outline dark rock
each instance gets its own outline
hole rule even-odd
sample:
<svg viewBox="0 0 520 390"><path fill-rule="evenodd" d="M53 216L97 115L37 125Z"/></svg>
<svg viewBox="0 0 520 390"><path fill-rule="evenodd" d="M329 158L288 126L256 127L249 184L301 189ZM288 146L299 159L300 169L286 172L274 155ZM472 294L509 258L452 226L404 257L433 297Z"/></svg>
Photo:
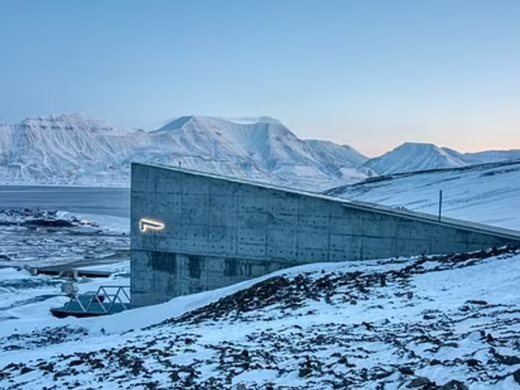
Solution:
<svg viewBox="0 0 520 390"><path fill-rule="evenodd" d="M475 359L468 359L466 362L466 364L470 367L476 367L480 366L481 362L479 360Z"/></svg>
<svg viewBox="0 0 520 390"><path fill-rule="evenodd" d="M22 367L20 371L20 375L23 375L32 371L34 371L34 369L24 366L25 367Z"/></svg>
<svg viewBox="0 0 520 390"><path fill-rule="evenodd" d="M390 371L382 371L384 372L380 372L374 375L374 379L378 379L377 380L386 378L390 376L394 372Z"/></svg>
<svg viewBox="0 0 520 390"><path fill-rule="evenodd" d="M476 305L488 305L488 303L486 301L482 300L470 300L466 301L466 303Z"/></svg>
<svg viewBox="0 0 520 390"><path fill-rule="evenodd" d="M432 383L430 379L426 377L418 377L414 379L407 385L407 388L418 388L429 385Z"/></svg>
<svg viewBox="0 0 520 390"><path fill-rule="evenodd" d="M304 367L299 370L299 377L304 378L308 376L312 373L312 369L310 368Z"/></svg>
<svg viewBox="0 0 520 390"><path fill-rule="evenodd" d="M445 347L449 347L456 348L458 347L458 344L455 342L448 342L450 343L445 343L441 346Z"/></svg>
<svg viewBox="0 0 520 390"><path fill-rule="evenodd" d="M74 224L66 220L58 219L36 219L32 220L24 221L24 225L32 226L47 227L74 227Z"/></svg>
<svg viewBox="0 0 520 390"><path fill-rule="evenodd" d="M402 374L407 375L414 375L414 370L409 367L405 366L401 367L398 368L398 369Z"/></svg>
<svg viewBox="0 0 520 390"><path fill-rule="evenodd" d="M346 356L342 356L338 361L339 364L343 364L348 365L348 360Z"/></svg>
<svg viewBox="0 0 520 390"><path fill-rule="evenodd" d="M469 390L469 387L467 386L463 383L459 381L455 380L452 380L440 387L440 390Z"/></svg>
<svg viewBox="0 0 520 390"><path fill-rule="evenodd" d="M517 369L517 370L513 372L513 378L515 381L516 382L520 385L520 369Z"/></svg>
<svg viewBox="0 0 520 390"><path fill-rule="evenodd" d="M500 364L509 365L513 365L520 364L520 358L516 356L504 355L503 355L499 353L494 349L490 350L496 359Z"/></svg>

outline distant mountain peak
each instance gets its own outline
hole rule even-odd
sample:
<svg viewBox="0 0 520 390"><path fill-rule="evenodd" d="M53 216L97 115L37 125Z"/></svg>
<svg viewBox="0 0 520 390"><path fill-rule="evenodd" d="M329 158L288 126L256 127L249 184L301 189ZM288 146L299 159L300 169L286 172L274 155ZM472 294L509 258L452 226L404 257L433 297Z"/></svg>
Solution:
<svg viewBox="0 0 520 390"><path fill-rule="evenodd" d="M365 165L380 174L388 174L437 169L461 167L467 165L462 156L458 152L451 150L445 150L438 146L431 143L406 142L401 145L386 153L379 157L369 160Z"/></svg>
<svg viewBox="0 0 520 390"><path fill-rule="evenodd" d="M267 116L249 116L245 117L232 117L222 118L230 122L232 122L238 124L246 124L269 123L282 125L281 121L273 117Z"/></svg>
<svg viewBox="0 0 520 390"><path fill-rule="evenodd" d="M442 149L438 146L432 143L420 142L404 142L404 143L395 148L394 149L394 150L403 149L413 149L432 150L440 150Z"/></svg>
<svg viewBox="0 0 520 390"><path fill-rule="evenodd" d="M210 126L217 127L224 127L235 124L236 125L245 125L270 124L275 124L283 126L281 122L274 118L266 116L258 117L225 118L211 116L193 115L186 115L174 119L168 122L156 131L164 131L180 129L189 124L202 128Z"/></svg>

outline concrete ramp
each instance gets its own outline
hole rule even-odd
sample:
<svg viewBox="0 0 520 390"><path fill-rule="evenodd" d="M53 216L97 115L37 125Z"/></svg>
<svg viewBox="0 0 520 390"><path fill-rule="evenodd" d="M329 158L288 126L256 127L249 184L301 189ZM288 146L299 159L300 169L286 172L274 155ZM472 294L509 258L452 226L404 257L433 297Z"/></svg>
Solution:
<svg viewBox="0 0 520 390"><path fill-rule="evenodd" d="M520 246L520 232L446 218L440 221L434 216L359 202L353 202L328 196L282 188L183 169L138 164L132 165L131 200L131 291L133 307L165 302L173 297L217 288L295 265L316 262L331 262L429 254L439 254L471 251L506 245Z"/></svg>

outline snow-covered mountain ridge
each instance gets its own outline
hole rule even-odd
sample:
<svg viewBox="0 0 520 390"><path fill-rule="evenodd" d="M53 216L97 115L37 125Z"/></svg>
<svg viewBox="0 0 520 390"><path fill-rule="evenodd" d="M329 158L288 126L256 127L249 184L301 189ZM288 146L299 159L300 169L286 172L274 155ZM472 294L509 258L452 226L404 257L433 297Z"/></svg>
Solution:
<svg viewBox="0 0 520 390"><path fill-rule="evenodd" d="M16 125L0 127L0 184L47 184L108 186L128 186L130 162L145 162L187 167L198 170L307 189L324 189L339 182L354 182L372 175L371 169L361 167L367 158L349 146L344 146L325 141L301 140L276 119L266 117L232 121L220 118L189 116L179 118L154 131L149 132L135 129L118 129L105 122L80 114L70 114L27 119Z"/></svg>
<svg viewBox="0 0 520 390"><path fill-rule="evenodd" d="M130 162L143 162L186 167L192 169L303 189L317 191L343 184L355 183L381 174L459 167L520 158L520 150L462 153L430 144L406 143L380 157L369 159L350 146L319 140L302 140L276 119L268 117L231 119L199 116L180 117L153 131L114 127L104 121L82 114L65 114L26 119L15 125L0 125L0 184L84 185L89 186L129 186Z"/></svg>
<svg viewBox="0 0 520 390"><path fill-rule="evenodd" d="M433 144L407 142L379 157L368 160L364 165L381 175L399 173L448 168L454 168L489 163L516 159L520 159L520 150L492 151L486 151L474 153L461 153L452 149L444 147L440 147Z"/></svg>

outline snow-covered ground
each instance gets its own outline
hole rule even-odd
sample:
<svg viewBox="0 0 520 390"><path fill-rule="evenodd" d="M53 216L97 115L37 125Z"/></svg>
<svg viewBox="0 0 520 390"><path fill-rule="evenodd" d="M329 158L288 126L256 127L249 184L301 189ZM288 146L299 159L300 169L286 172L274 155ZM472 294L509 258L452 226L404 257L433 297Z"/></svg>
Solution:
<svg viewBox="0 0 520 390"><path fill-rule="evenodd" d="M108 262L128 259L129 253L128 220L124 218L83 214L90 218L82 221L75 215L65 212L58 212L50 216L48 211L32 210L0 210L0 266L23 266L38 267L69 263L75 263L92 264L98 262ZM105 224L100 227L99 222Z"/></svg>
<svg viewBox="0 0 520 390"><path fill-rule="evenodd" d="M385 176L353 185L341 186L325 192L330 195L386 205L393 207L404 207L411 210L434 214L438 214L439 190L443 191L442 215L511 229L520 230L520 166L520 162L507 162L482 165L471 167Z"/></svg>
<svg viewBox="0 0 520 390"><path fill-rule="evenodd" d="M18 328L23 324L38 324L45 320L52 319L49 312L50 307L60 306L65 302L61 294L61 286L65 279L41 275L33 276L32 269L48 266L63 266L63 268L100 268L114 272L111 279L88 280L83 278L77 282L81 292L95 290L101 285L129 285L129 238L127 233L128 219L108 216L91 215L86 219L68 212L56 212L33 209L2 209L0 213L0 328L7 329L7 323L15 324L13 328Z"/></svg>
<svg viewBox="0 0 520 390"><path fill-rule="evenodd" d="M172 299L165 304L131 310L106 317L82 319L55 319L48 310L65 302L59 291L64 279L31 274L23 267L64 264L114 271L110 279L79 279L80 292L94 291L101 285L129 285L127 219L118 217L28 210L4 210L0 212L0 389L224 389L400 389L407 388L447 390L520 388L520 304L517 287L520 282L520 249L500 248L476 253L306 265L281 271L221 289ZM520 219L516 212L520 206L520 161L475 167L388 176L362 184L333 189L330 194L433 213L437 211L438 190L444 190L444 215L519 229ZM66 222L49 224L48 219Z"/></svg>
<svg viewBox="0 0 520 390"><path fill-rule="evenodd" d="M14 320L2 323L0 345L0 388L11 389L43 388L112 389L207 389L212 388L281 389L394 389L412 387L426 389L512 389L520 387L520 305L516 291L520 278L520 250L504 249L464 255L377 260L360 263L314 264L286 270L218 290L176 298L165 304L133 310L107 317L81 320L42 320L21 325Z"/></svg>

